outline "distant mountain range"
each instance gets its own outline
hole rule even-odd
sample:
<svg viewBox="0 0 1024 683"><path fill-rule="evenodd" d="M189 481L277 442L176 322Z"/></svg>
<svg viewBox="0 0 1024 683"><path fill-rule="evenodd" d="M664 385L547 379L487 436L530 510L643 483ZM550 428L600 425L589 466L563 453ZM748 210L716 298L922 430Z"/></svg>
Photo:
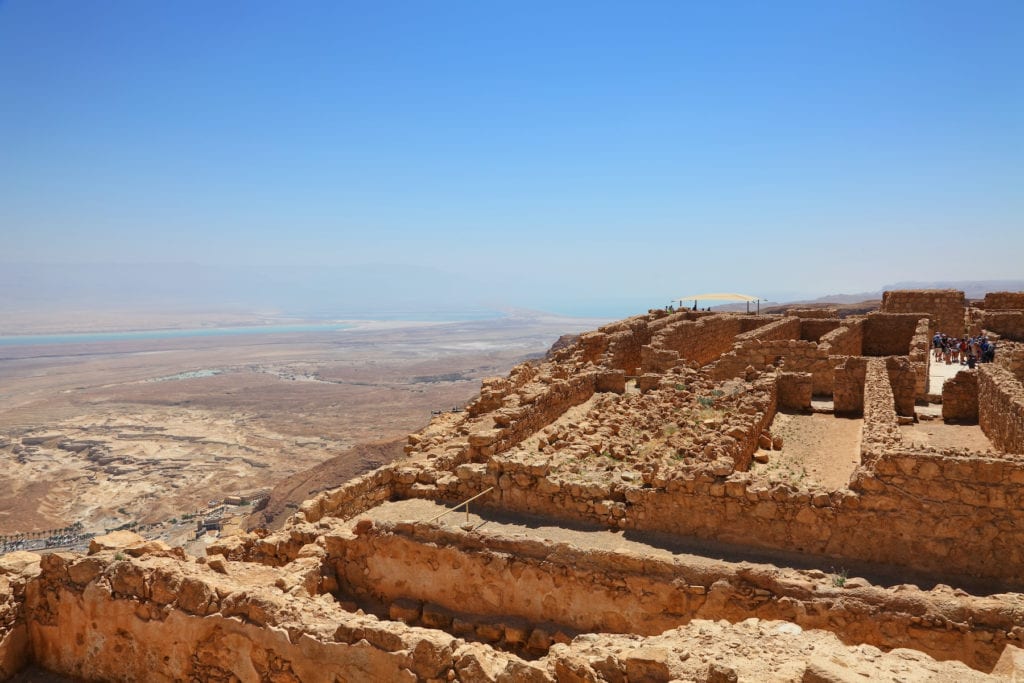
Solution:
<svg viewBox="0 0 1024 683"><path fill-rule="evenodd" d="M867 302L880 302L884 291L907 289L954 289L964 291L967 299L982 299L987 292L1006 291L1024 291L1024 279L1014 280L935 281L931 282L913 281L906 281L889 284L878 290L847 294L831 294L813 299L772 302L766 308L766 302L761 303L761 312L775 312L797 305L817 305L826 304L849 305ZM746 311L746 304L730 304L711 308L721 311Z"/></svg>
<svg viewBox="0 0 1024 683"><path fill-rule="evenodd" d="M846 294L832 294L809 300L786 302L782 303L829 303L846 304L872 300L880 300L884 291L912 289L950 289L963 290L967 299L979 299L984 297L985 293L999 291L1024 291L1024 278L1015 280L982 280L960 281L934 281L930 282L916 281L905 281L884 285L881 289L874 291Z"/></svg>

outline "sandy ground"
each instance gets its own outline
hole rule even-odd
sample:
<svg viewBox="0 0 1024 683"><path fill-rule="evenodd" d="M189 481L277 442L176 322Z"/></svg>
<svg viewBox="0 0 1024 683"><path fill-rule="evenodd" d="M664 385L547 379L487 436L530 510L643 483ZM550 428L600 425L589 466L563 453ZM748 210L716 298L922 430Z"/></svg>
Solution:
<svg viewBox="0 0 1024 683"><path fill-rule="evenodd" d="M940 420L930 420L900 427L902 437L906 443L915 445L928 446L942 449L949 448L965 448L973 452L996 452L987 436L983 433L979 425L947 424Z"/></svg>
<svg viewBox="0 0 1024 683"><path fill-rule="evenodd" d="M503 375L517 362L544 352L560 335L594 328L601 321L517 315L491 321L401 325L391 322L329 332L200 337L0 348L0 534L54 529L79 521L98 532L130 522L149 523L195 511L226 495L270 488L278 481L346 451L356 444L400 437L425 425L433 412L457 408L477 394L482 377Z"/></svg>
<svg viewBox="0 0 1024 683"><path fill-rule="evenodd" d="M778 478L798 484L818 484L833 490L846 488L853 472L860 460L861 431L864 420L838 417L824 413L802 414L778 412L775 417L770 428L772 435L784 438L782 450L768 452L769 463L752 465L752 472Z"/></svg>
<svg viewBox="0 0 1024 683"><path fill-rule="evenodd" d="M909 444L942 448L963 448L976 452L995 452L994 448L978 424L946 424L941 420L942 405L937 402L916 407L916 413L920 416L931 417L910 425L904 425L900 427L902 438ZM932 359L929 365L929 394L941 395L943 383L961 372L972 372L966 366L936 362Z"/></svg>

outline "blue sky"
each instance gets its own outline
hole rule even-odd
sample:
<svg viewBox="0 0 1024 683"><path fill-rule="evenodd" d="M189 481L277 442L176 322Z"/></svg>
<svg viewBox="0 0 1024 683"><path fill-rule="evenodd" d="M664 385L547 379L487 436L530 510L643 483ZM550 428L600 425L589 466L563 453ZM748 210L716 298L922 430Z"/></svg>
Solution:
<svg viewBox="0 0 1024 683"><path fill-rule="evenodd" d="M495 2L38 2L0 1L0 263L187 263L208 266L428 266L465 281L469 290L502 303L567 310L609 300L656 304L695 291L742 291L768 297L870 290L897 280L1024 278L1024 2L606 3Z"/></svg>

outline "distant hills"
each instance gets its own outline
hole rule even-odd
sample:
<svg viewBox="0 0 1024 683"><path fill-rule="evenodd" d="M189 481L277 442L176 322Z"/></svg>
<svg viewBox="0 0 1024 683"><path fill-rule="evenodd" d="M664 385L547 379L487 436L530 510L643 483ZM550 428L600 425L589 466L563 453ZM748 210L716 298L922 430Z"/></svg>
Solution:
<svg viewBox="0 0 1024 683"><path fill-rule="evenodd" d="M906 289L951 289L964 290L966 298L973 299L983 298L985 293L999 291L1024 291L1024 279L1018 280L982 280L960 281L905 281L884 285L881 289L874 291L846 294L831 294L815 299L787 302L783 303L827 303L848 304L881 299L884 291Z"/></svg>
<svg viewBox="0 0 1024 683"><path fill-rule="evenodd" d="M761 312L774 312L798 305L811 305L834 304L844 306L852 306L858 304L866 305L853 308L865 310L878 307L870 304L880 302L884 291L907 289L954 289L964 291L967 299L982 299L987 292L1006 291L1024 291L1024 279L1011 280L931 281L905 281L885 285L878 290L846 294L831 294L812 299L778 302L771 302L768 308L762 301ZM730 304L712 308L723 311L735 311L746 310L746 304Z"/></svg>

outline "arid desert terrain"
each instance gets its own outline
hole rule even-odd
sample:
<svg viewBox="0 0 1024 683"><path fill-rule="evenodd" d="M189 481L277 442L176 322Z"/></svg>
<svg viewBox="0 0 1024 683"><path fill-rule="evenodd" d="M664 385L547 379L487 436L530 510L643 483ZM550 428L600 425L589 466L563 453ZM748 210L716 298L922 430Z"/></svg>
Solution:
<svg viewBox="0 0 1024 683"><path fill-rule="evenodd" d="M518 312L496 319L453 323L359 322L346 329L301 332L112 340L0 346L0 513L0 535L43 532L81 523L86 531L101 531L132 523L153 524L201 509L225 496L268 490L280 481L367 442L387 442L424 426L434 412L457 409L478 391L480 378L503 373L524 358L542 353L562 334L592 327L594 322ZM391 449L361 450L345 465L348 477L381 464ZM60 325L47 320L22 319L28 332L54 332ZM109 316L87 328L96 332L119 322ZM144 322L167 327L165 319ZM234 316L227 323L251 322Z"/></svg>

